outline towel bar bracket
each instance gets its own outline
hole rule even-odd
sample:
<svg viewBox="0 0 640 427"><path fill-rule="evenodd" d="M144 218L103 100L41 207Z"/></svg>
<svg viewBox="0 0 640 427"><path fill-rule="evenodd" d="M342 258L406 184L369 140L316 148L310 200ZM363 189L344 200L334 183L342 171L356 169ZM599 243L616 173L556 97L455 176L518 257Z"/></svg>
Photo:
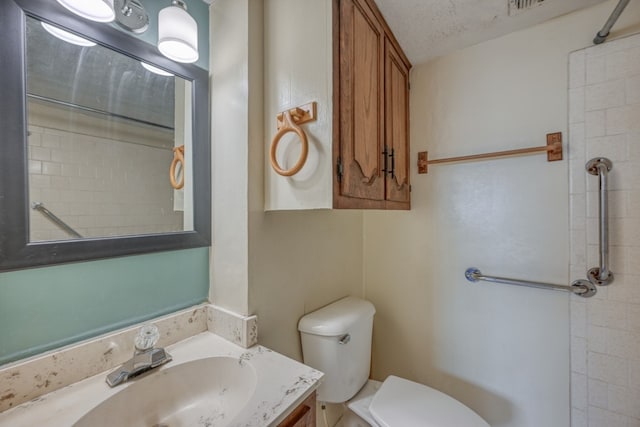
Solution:
<svg viewBox="0 0 640 427"><path fill-rule="evenodd" d="M592 296L597 293L597 288L592 282L588 280L581 279L576 281L572 282L571 287L575 289L573 293L579 296L587 298Z"/></svg>
<svg viewBox="0 0 640 427"><path fill-rule="evenodd" d="M613 282L614 278L614 274L610 271L608 271L606 280L601 280L601 270L598 266L587 270L587 276L591 282L596 284L600 286L606 286Z"/></svg>
<svg viewBox="0 0 640 427"><path fill-rule="evenodd" d="M297 125L305 124L305 123L317 120L317 102L314 101L288 110L294 123ZM284 117L285 113L284 111L277 114L276 118L277 122L277 131L286 126L286 124Z"/></svg>
<svg viewBox="0 0 640 427"><path fill-rule="evenodd" d="M556 132L554 133L550 133L546 135L547 141L547 147L550 151L547 151L547 162L555 161L559 161L563 160L562 134L561 132Z"/></svg>
<svg viewBox="0 0 640 427"><path fill-rule="evenodd" d="M594 158L587 162L586 167L587 172L592 175L597 176L599 175L599 169L598 169L601 165L605 167L608 173L612 170L613 166L612 162L606 158L601 157L599 158Z"/></svg>

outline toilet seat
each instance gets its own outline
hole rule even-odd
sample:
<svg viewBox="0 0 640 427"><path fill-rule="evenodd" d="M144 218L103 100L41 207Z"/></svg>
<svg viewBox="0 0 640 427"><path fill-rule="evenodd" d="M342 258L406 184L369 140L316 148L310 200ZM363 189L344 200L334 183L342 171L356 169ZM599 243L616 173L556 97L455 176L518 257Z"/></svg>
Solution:
<svg viewBox="0 0 640 427"><path fill-rule="evenodd" d="M369 411L378 424L382 427L453 427L459 426L472 427L491 427L482 418L464 404L441 392L427 386L394 376L389 376L383 383L373 398L369 407Z"/></svg>
<svg viewBox="0 0 640 427"><path fill-rule="evenodd" d="M370 379L365 384L361 390L351 399L346 404L349 410L364 421L371 427L379 427L378 423L374 419L369 409L372 399L378 391L382 384L382 382ZM343 423L344 427L362 426L362 423L354 422L356 423Z"/></svg>

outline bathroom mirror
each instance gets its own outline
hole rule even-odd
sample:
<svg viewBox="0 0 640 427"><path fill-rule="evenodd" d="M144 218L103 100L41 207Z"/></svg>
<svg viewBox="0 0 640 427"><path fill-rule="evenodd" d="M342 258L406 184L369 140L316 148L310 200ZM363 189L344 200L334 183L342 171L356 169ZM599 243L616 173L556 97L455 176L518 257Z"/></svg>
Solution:
<svg viewBox="0 0 640 427"><path fill-rule="evenodd" d="M155 47L111 26L83 20L69 13L56 2L45 0L10 0L0 5L0 23L7 32L0 45L0 56L3 60L3 76L0 85L2 148L0 160L0 271L42 265L158 251L210 245L210 156L208 106L208 73L197 66L174 63L158 53ZM55 35L61 30L83 39L73 44Z"/></svg>
<svg viewBox="0 0 640 427"><path fill-rule="evenodd" d="M193 230L191 166L191 105L184 100L190 98L191 82L100 45L83 46L65 41L54 34L61 29L28 16L26 22L26 64L28 155L29 242L161 233ZM185 162L175 162L173 186L183 180L181 189L174 189L170 180L170 166L173 162L174 150L183 147Z"/></svg>

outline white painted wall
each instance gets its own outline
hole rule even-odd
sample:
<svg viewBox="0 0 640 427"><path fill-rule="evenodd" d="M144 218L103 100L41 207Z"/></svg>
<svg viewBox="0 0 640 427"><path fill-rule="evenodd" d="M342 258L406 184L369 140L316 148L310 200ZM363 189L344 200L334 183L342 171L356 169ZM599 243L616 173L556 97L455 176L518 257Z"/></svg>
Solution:
<svg viewBox="0 0 640 427"><path fill-rule="evenodd" d="M249 80L249 42L250 38L249 13L250 0L218 0L210 6L210 47L212 138L212 230L213 248L211 252L211 278L210 301L222 307L243 315L248 315L248 274L249 254L248 250L249 234L248 226L249 134L250 129L249 102L250 93L255 96Z"/></svg>
<svg viewBox="0 0 640 427"><path fill-rule="evenodd" d="M640 34L576 52L571 55L569 77L570 135L571 275L572 280L585 278L588 269L599 265L598 238L598 178L587 174L583 165L592 158L605 156L614 163L609 178L609 197L610 267L614 274L614 280L607 288L599 288L596 296L587 300L576 297L571 298L572 378L572 427L603 426L640 426L640 278L638 271L640 249Z"/></svg>
<svg viewBox="0 0 640 427"><path fill-rule="evenodd" d="M462 277L466 267L477 266L486 274L568 284L569 278L568 161L549 163L540 155L471 163L431 166L428 175L418 175L412 167L412 210L408 212L364 212L364 267L366 295L378 308L374 328L373 375L380 380L393 373L431 385L468 404L493 426L534 427L566 427L570 419L569 296L556 292L485 283L471 284ZM446 157L545 144L545 133L560 131L567 137L567 65L569 52L587 46L617 2L610 2L450 54L412 70L411 110L412 160L418 151L428 150L431 158ZM627 31L640 21L640 4L631 3L616 28Z"/></svg>
<svg viewBox="0 0 640 427"><path fill-rule="evenodd" d="M303 208L330 208L332 201L331 161L332 126L331 91L331 0L268 0L257 4L264 5L251 16L251 28L261 29L264 21L264 33L257 34L254 46L264 47L262 68L257 60L250 68L253 82L264 78L264 98L252 98L253 110L263 112L263 127L254 129L255 138L251 138L250 159L250 185L249 224L250 232L249 309L259 317L260 342L298 360L302 360L297 323L302 316L331 302L348 295L362 296L362 213L357 211L297 210ZM318 102L318 121L302 125L309 138L310 148L308 161L300 173L289 179L274 173L268 161L271 140L276 131L276 113L311 101ZM288 137L282 141L277 152L289 153L296 162L298 140ZM276 212L264 212L269 209L280 210ZM287 149L288 143L296 148Z"/></svg>
<svg viewBox="0 0 640 427"><path fill-rule="evenodd" d="M265 114L263 100L263 4L263 0L217 0L212 5L212 61L213 205L214 250L213 250L210 299L215 304L238 313L258 315L260 343L298 360L302 360L297 323L303 315L344 296L351 295L362 296L362 212L310 211L265 212L264 177L268 145L271 135L264 133ZM301 77L291 80L291 93L301 93L307 81Z"/></svg>
<svg viewBox="0 0 640 427"><path fill-rule="evenodd" d="M266 134L264 164L265 210L327 209L332 207L332 104L332 0L266 0L264 4L264 72L266 82L264 95L265 130ZM309 147L307 161L301 171L291 177L280 176L271 167L268 153L276 131L276 114L313 101L317 102L318 120L301 125L308 137ZM281 139L277 147L277 159L282 169L289 169L298 161L300 153L299 137L294 133L287 133Z"/></svg>
<svg viewBox="0 0 640 427"><path fill-rule="evenodd" d="M453 395L480 413L493 426L569 426L569 298L564 294L500 285L467 283L462 276L465 268L474 265L491 274L567 283L569 279L568 162L548 164L541 156L433 167L428 175L418 175L413 167L413 210L409 212L262 212L265 150L272 135L264 131L272 114L260 114L260 41L262 1L254 0L217 0L212 7L213 52L218 62L213 65L214 223L214 254L211 301L242 314L259 314L260 342L295 358L301 358L296 323L300 316L342 296L363 294L362 283L378 311L374 330L374 377L381 379L392 373L423 382ZM539 26L471 47L415 68L412 78L412 154L428 149L433 157L463 154L544 144L546 132L567 131L567 53L587 46L616 3L612 0L596 7L568 15ZM617 26L628 33L639 20L640 5L631 3Z"/></svg>

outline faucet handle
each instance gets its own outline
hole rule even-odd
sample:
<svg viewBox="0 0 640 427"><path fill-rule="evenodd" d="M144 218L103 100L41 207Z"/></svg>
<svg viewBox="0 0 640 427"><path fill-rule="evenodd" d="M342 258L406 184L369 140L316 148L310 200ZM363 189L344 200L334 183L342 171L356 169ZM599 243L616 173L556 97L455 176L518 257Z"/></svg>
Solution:
<svg viewBox="0 0 640 427"><path fill-rule="evenodd" d="M160 338L160 334L158 328L153 324L144 324L141 328L134 340L135 345L136 349L140 351L144 351L153 348Z"/></svg>

